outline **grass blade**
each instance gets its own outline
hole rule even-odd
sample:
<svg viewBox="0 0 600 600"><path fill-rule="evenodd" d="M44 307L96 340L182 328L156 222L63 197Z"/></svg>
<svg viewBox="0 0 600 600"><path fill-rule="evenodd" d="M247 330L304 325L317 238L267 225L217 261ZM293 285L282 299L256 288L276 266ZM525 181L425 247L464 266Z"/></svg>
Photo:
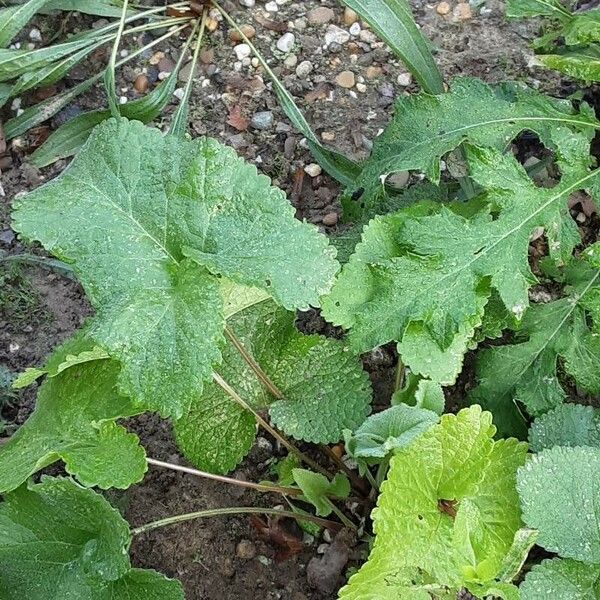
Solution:
<svg viewBox="0 0 600 600"><path fill-rule="evenodd" d="M403 62L424 90L432 94L439 94L444 92L442 76L435 62L427 41L421 33L415 22L407 0L342 0L343 3L353 10L372 27L379 36Z"/></svg>
<svg viewBox="0 0 600 600"><path fill-rule="evenodd" d="M119 104L116 92L115 77L116 66L118 49L122 38L127 14L128 0L124 0L122 10L121 18L116 36L114 41L109 64L104 74L104 83L110 110L113 116L120 117Z"/></svg>
<svg viewBox="0 0 600 600"><path fill-rule="evenodd" d="M3 83L0 83L0 108L2 108L10 96L11 91L12 87L11 85Z"/></svg>
<svg viewBox="0 0 600 600"><path fill-rule="evenodd" d="M232 18L221 6L214 2L216 8L220 11L231 26L235 28L245 42L251 49L272 82L273 88L286 115L292 123L306 138L313 156L328 173L344 185L350 185L358 175L361 169L360 165L336 151L325 148L321 144L292 97L273 72L262 55L247 37Z"/></svg>
<svg viewBox="0 0 600 600"><path fill-rule="evenodd" d="M121 16L122 12L122 7L109 0L50 0L45 10L77 11L78 12L103 17L113 17L117 18ZM129 7L128 14L135 14L135 10Z"/></svg>
<svg viewBox="0 0 600 600"><path fill-rule="evenodd" d="M27 23L49 0L29 0L25 4L0 10L0 48L6 48L12 40Z"/></svg>
<svg viewBox="0 0 600 600"><path fill-rule="evenodd" d="M87 140L93 128L111 116L110 110L95 110L78 115L53 132L44 143L30 156L30 162L39 168L49 165L61 158L67 158L76 154ZM178 73L192 38L191 34L183 49L173 72L158 86L151 92L142 98L132 101L120 106L121 115L133 120L137 120L147 123L156 118L162 111L168 103L172 96L178 79Z"/></svg>

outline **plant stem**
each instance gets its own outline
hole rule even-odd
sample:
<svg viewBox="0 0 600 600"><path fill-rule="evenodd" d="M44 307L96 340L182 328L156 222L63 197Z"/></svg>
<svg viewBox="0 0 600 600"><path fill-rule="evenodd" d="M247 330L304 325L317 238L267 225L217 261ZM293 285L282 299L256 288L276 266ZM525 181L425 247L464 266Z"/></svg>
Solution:
<svg viewBox="0 0 600 600"><path fill-rule="evenodd" d="M372 492L373 490L378 491L379 487L376 480L368 467L366 468L365 475L366 477L372 487Z"/></svg>
<svg viewBox="0 0 600 600"><path fill-rule="evenodd" d="M187 129L188 105L194 78L195 72L204 34L208 11L204 9L200 25L200 30L196 41L196 45L191 63L190 75L186 84L183 96L172 120L169 133L176 136L184 136ZM197 30L198 26L197 24L193 32Z"/></svg>
<svg viewBox="0 0 600 600"><path fill-rule="evenodd" d="M211 509L173 516L151 522L131 530L131 534L135 536L154 529L200 518L228 515L257 514L270 515L308 521L330 529L337 530L341 529L340 524L323 518L287 511L257 507L225 507L227 508Z"/></svg>
<svg viewBox="0 0 600 600"><path fill-rule="evenodd" d="M346 465L342 459L336 455L330 447L322 443L320 446L321 451L343 472L347 475L354 489L363 495L365 495L368 491L362 478Z"/></svg>
<svg viewBox="0 0 600 600"><path fill-rule="evenodd" d="M125 26L128 4L128 0L123 0L123 5L120 22L114 42L108 66L105 72L105 84L108 100L110 110L113 117L120 117L120 111L118 105L118 101L115 86L115 75L118 50Z"/></svg>
<svg viewBox="0 0 600 600"><path fill-rule="evenodd" d="M359 528L328 498L327 501L331 508L334 513L346 527L355 531Z"/></svg>
<svg viewBox="0 0 600 600"><path fill-rule="evenodd" d="M398 391L403 387L404 383L405 370L405 366L400 356L398 357L395 374L394 385L394 392Z"/></svg>
<svg viewBox="0 0 600 600"><path fill-rule="evenodd" d="M263 370L253 357L246 349L232 331L226 325L225 330L225 334L248 365L256 375L259 380L275 398L279 400L284 398L283 394Z"/></svg>
<svg viewBox="0 0 600 600"><path fill-rule="evenodd" d="M214 474L183 466L158 460L148 457L147 460L148 464L169 469L175 471L181 472L220 482L231 484L241 487L249 488L260 492L269 493L278 493L283 495L298 496L303 492L298 488L285 487L281 486L256 483Z"/></svg>
<svg viewBox="0 0 600 600"><path fill-rule="evenodd" d="M237 403L243 408L253 414L258 424L269 433L291 452L295 454L302 461L316 471L324 475L329 479L332 478L331 474L320 465L302 452L266 421L260 414L247 404L227 382L217 373L213 371L213 380Z"/></svg>

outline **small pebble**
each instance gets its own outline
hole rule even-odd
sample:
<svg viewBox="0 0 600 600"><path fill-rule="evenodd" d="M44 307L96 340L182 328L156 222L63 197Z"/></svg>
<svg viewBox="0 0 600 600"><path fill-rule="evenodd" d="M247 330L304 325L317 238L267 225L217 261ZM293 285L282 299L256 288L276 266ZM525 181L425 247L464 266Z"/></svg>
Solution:
<svg viewBox="0 0 600 600"><path fill-rule="evenodd" d="M411 85L412 81L412 75L409 73L403 73L397 76L397 84L403 87L407 87Z"/></svg>
<svg viewBox="0 0 600 600"><path fill-rule="evenodd" d="M282 52L287 53L291 51L295 43L295 38L294 34L287 32L278 40L276 45L277 49Z"/></svg>
<svg viewBox="0 0 600 600"><path fill-rule="evenodd" d="M327 7L316 7L308 12L307 17L309 24L314 25L321 25L329 22L333 20L335 16L335 14L333 10Z"/></svg>
<svg viewBox="0 0 600 600"><path fill-rule="evenodd" d="M255 5L255 0L239 0L239 4L245 7L250 8L254 7Z"/></svg>
<svg viewBox="0 0 600 600"><path fill-rule="evenodd" d="M244 24L240 26L241 32L249 39L254 39L256 32L255 28L251 25ZM242 41L242 36L237 29L230 30L228 35L230 40L237 43Z"/></svg>
<svg viewBox="0 0 600 600"><path fill-rule="evenodd" d="M285 66L289 68L293 68L296 67L298 61L298 57L296 55L292 54L288 55L284 61Z"/></svg>
<svg viewBox="0 0 600 600"><path fill-rule="evenodd" d="M149 85L149 81L147 75L143 74L139 74L136 78L133 85L135 91L141 94L145 93L148 89Z"/></svg>
<svg viewBox="0 0 600 600"><path fill-rule="evenodd" d="M365 93L367 89L367 86L363 83L357 83L356 86L357 91L361 93Z"/></svg>
<svg viewBox="0 0 600 600"><path fill-rule="evenodd" d="M325 34L325 45L329 46L333 43L342 45L348 42L350 38L350 34L349 32L334 25L329 25Z"/></svg>
<svg viewBox="0 0 600 600"><path fill-rule="evenodd" d="M246 560L250 560L256 556L256 547L254 543L249 540L243 539L237 544L236 549L236 557Z"/></svg>
<svg viewBox="0 0 600 600"><path fill-rule="evenodd" d="M351 71L342 71L336 78L336 84L341 87L348 89L354 87L355 83L355 74Z"/></svg>
<svg viewBox="0 0 600 600"><path fill-rule="evenodd" d="M343 21L345 25L350 26L354 24L354 23L358 21L358 17L357 13L353 10L347 7L346 7L344 11L343 17Z"/></svg>
<svg viewBox="0 0 600 600"><path fill-rule="evenodd" d="M268 12L278 12L279 9L277 3L273 1L272 1L265 3L265 10Z"/></svg>
<svg viewBox="0 0 600 600"><path fill-rule="evenodd" d="M334 212L330 212L325 215L322 220L323 225L328 226L333 226L337 224L338 220L338 214Z"/></svg>
<svg viewBox="0 0 600 600"><path fill-rule="evenodd" d="M250 56L252 51L251 50L250 46L248 44L242 43L243 44L239 44L234 47L234 51L238 60L242 60L242 59Z"/></svg>
<svg viewBox="0 0 600 600"><path fill-rule="evenodd" d="M269 129L273 124L274 119L272 111L262 111L254 114L251 120L250 124L254 129L263 130Z"/></svg>
<svg viewBox="0 0 600 600"><path fill-rule="evenodd" d="M472 18L472 12L471 8L469 4L465 2L460 2L462 3L457 4L453 11L453 17L460 21L464 21L468 20Z"/></svg>
<svg viewBox="0 0 600 600"><path fill-rule="evenodd" d="M449 14L451 8L449 3L444 1L439 3L436 8L436 11L438 14L443 16Z"/></svg>
<svg viewBox="0 0 600 600"><path fill-rule="evenodd" d="M356 21L355 23L351 25L349 29L349 33L353 36L356 36L360 34L361 30L360 24Z"/></svg>
<svg viewBox="0 0 600 600"><path fill-rule="evenodd" d="M307 77L311 73L313 69L313 64L309 61L305 60L300 63L296 68L296 74L299 78L303 79Z"/></svg>
<svg viewBox="0 0 600 600"><path fill-rule="evenodd" d="M185 92L184 88L177 88L172 94L180 100L182 100L185 94Z"/></svg>
<svg viewBox="0 0 600 600"><path fill-rule="evenodd" d="M322 172L322 168L318 164L314 163L309 163L311 164L306 165L304 169L304 170L309 176L314 178L315 177L319 176Z"/></svg>
<svg viewBox="0 0 600 600"><path fill-rule="evenodd" d="M32 42L42 42L42 36L40 30L37 28L33 28L29 33L29 37Z"/></svg>

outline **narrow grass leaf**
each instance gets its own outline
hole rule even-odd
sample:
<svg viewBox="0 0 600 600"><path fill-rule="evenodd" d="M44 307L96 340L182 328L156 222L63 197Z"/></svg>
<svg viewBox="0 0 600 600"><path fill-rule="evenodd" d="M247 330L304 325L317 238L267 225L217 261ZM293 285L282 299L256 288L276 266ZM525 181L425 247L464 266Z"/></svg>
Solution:
<svg viewBox="0 0 600 600"><path fill-rule="evenodd" d="M30 0L21 5L0 10L0 48L4 48L8 46L12 40L27 23L49 0Z"/></svg>

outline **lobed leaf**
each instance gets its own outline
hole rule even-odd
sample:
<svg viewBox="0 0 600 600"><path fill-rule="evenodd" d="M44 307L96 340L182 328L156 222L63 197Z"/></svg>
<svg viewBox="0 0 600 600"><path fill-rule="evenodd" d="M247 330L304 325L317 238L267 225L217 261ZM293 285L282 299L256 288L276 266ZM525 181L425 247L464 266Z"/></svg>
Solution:
<svg viewBox="0 0 600 600"><path fill-rule="evenodd" d="M453 415L443 415L439 424L433 426L408 447L397 452L393 458L387 480L383 484L377 507L373 514L376 539L368 561L340 592L340 598L347 600L430 600L430 593L436 597L453 597L462 586L490 586L501 571L504 559L511 548L515 534L521 524L515 483L516 469L525 462L526 445L513 440L492 441L496 429L491 425L491 415L474 406Z"/></svg>
<svg viewBox="0 0 600 600"><path fill-rule="evenodd" d="M95 600L184 600L183 589L178 581L167 579L156 572L131 568L127 553L131 540L128 524L102 496L77 485L69 479L43 477L41 483L22 486L6 495L0 506L0 596L6 600L47 600L51 598L71 598Z"/></svg>
<svg viewBox="0 0 600 600"><path fill-rule="evenodd" d="M523 514L523 520L529 527L537 529L539 533L537 544L550 551L557 552L560 556L590 563L600 563L600 531L597 526L600 519L600 510L597 505L597 500L600 494L600 449L587 447L562 447L558 446L533 455L530 459L518 472L517 483Z"/></svg>
<svg viewBox="0 0 600 600"><path fill-rule="evenodd" d="M233 151L208 138L192 142L168 136L134 121L110 119L96 128L80 154L58 178L15 203L14 229L27 239L40 241L48 251L72 265L97 312L90 325L90 337L121 362L120 389L143 407L177 418L184 414L219 360L224 322L218 276L227 276L236 282L259 287L289 308L303 308L319 302L319 295L327 291L338 267L332 249L314 227L297 221L282 192L269 186L268 179L237 157Z"/></svg>
<svg viewBox="0 0 600 600"><path fill-rule="evenodd" d="M502 150L523 130L536 132L545 146L553 150L559 150L554 134L562 128L568 128L574 136L590 140L597 122L589 110L575 111L570 102L551 98L517 84L504 84L491 86L472 78L458 78L453 80L448 92L435 95L423 94L399 98L392 121L375 141L371 155L350 191L362 190L367 196L382 186L388 175L396 171L415 170L423 172L434 184L440 181L440 159L465 141L477 147Z"/></svg>
<svg viewBox="0 0 600 600"><path fill-rule="evenodd" d="M567 22L570 20L571 14L561 3L559 0L508 0L507 5L506 13L509 18L523 18L544 16L558 19Z"/></svg>
<svg viewBox="0 0 600 600"><path fill-rule="evenodd" d="M596 45L591 45L586 47L569 50L555 54L537 55L536 58L543 66L560 72L571 77L589 82L595 82L600 81L600 48Z"/></svg>
<svg viewBox="0 0 600 600"><path fill-rule="evenodd" d="M317 515L325 517L330 515L332 511L332 503L327 496L331 495L343 498L348 497L351 490L349 480L345 474L338 472L331 482L324 475L304 469L296 468L291 470L294 480L303 493L303 499L311 504L315 507Z"/></svg>
<svg viewBox="0 0 600 600"><path fill-rule="evenodd" d="M521 403L531 415L538 416L562 404L566 396L557 373L559 357L565 358L564 369L585 389L593 393L600 393L600 378L597 367L599 358L598 324L595 320L592 330L588 328L586 311L600 311L600 271L587 267L582 263L575 263L567 272L568 296L550 303L533 305L516 328L515 344L496 346L479 352L476 367L476 376L479 382L477 387L470 393L469 400L492 410L496 423L502 432L523 436L525 423L517 402Z"/></svg>

